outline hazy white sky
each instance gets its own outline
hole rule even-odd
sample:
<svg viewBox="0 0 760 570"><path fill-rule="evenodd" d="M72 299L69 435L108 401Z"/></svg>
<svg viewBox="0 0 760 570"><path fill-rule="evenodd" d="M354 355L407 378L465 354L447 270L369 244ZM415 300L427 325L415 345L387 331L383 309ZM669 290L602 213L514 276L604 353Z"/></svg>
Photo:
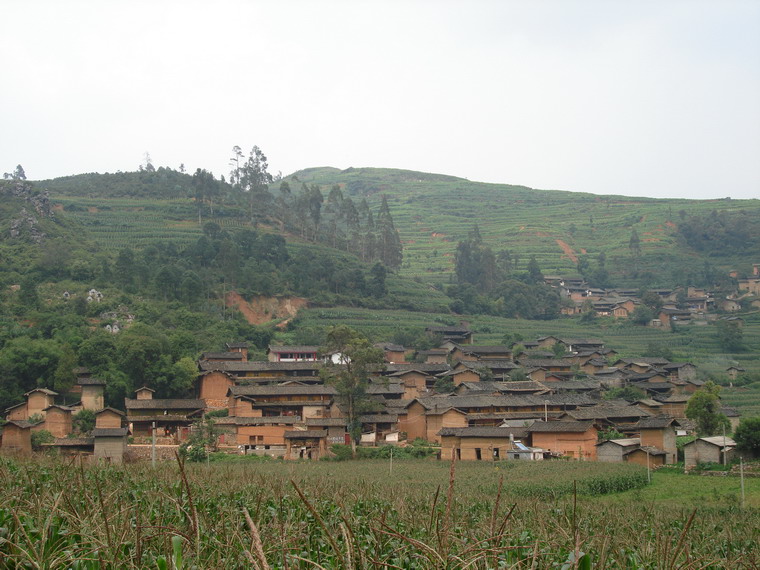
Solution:
<svg viewBox="0 0 760 570"><path fill-rule="evenodd" d="M155 166L202 168L227 176L231 146L260 146L269 157L270 171L286 174L312 166L392 167L455 175L478 181L522 184L537 188L658 197L760 198L760 1L727 0L384 1L62 1L1 0L0 62L3 72L0 94L0 172L10 171L20 162L32 180L78 173L135 170L149 151Z"/></svg>

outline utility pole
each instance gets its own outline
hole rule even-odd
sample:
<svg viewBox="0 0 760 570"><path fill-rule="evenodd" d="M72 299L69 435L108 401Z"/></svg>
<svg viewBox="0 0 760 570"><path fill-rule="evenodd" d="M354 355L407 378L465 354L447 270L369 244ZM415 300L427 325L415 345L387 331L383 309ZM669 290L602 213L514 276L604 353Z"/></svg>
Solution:
<svg viewBox="0 0 760 570"><path fill-rule="evenodd" d="M155 420L152 424L152 444L151 455L152 467L156 467L156 423Z"/></svg>

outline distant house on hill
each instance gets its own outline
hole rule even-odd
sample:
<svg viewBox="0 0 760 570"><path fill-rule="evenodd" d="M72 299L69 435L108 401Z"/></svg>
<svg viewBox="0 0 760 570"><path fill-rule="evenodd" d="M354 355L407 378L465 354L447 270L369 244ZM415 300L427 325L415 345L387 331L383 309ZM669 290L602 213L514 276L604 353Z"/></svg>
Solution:
<svg viewBox="0 0 760 570"><path fill-rule="evenodd" d="M452 341L458 344L473 344L473 335L471 330L464 326L430 326L425 329L426 332L436 335L440 335L444 341Z"/></svg>

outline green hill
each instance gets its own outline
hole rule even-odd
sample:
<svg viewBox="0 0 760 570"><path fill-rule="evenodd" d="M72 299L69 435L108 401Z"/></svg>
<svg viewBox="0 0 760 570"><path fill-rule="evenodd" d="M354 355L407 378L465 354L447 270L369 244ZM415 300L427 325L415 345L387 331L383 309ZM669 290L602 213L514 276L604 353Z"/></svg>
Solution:
<svg viewBox="0 0 760 570"><path fill-rule="evenodd" d="M509 250L517 271L525 271L530 257L535 256L544 274L574 274L585 255L593 266L599 253L605 253L613 284L623 286L705 284L733 267L746 274L760 249L760 201L703 201L643 199L538 190L517 186L477 183L456 177L397 170L312 168L271 183L269 195L252 195L220 181L200 190L197 177L162 168L132 173L86 174L35 183L0 181L0 407L13 404L23 392L37 385L64 391L73 383L72 367L86 365L108 381L108 402L117 405L132 389L149 380L161 396L181 396L192 391L193 361L201 352L220 349L225 341L247 340L260 357L269 342L321 344L326 326L345 322L366 332L375 341L417 338L427 324L471 322L480 343L501 343L519 333L526 340L545 334L604 338L623 355L641 354L652 346L670 346L678 359L695 361L707 374L718 374L736 362L752 374L760 372L756 352L722 353L712 327L691 327L675 334L606 319L584 324L576 318L530 321L483 315L454 315L443 289L453 281L454 252L476 223L485 242L495 251ZM307 298L311 305L285 327L252 325L223 301L232 289L246 297L294 295ZM378 239L398 229L405 253L399 271L377 269ZM745 346L756 347L760 332L758 315L746 315ZM348 197L356 219L354 236L340 219ZM103 301L85 301L93 287L103 294ZM639 252L630 247L634 229L640 239ZM119 335L105 330L113 323L123 327ZM387 197L388 213L383 213L382 196Z"/></svg>
<svg viewBox="0 0 760 570"><path fill-rule="evenodd" d="M517 260L517 269L525 269L530 256L535 256L544 274L578 275L577 260L585 255L592 261L601 253L605 254L613 285L629 287L689 284L704 285L711 272L735 269L747 275L760 249L760 200L696 200L635 198L611 195L605 196L550 190L538 190L520 186L479 183L460 178L400 170L369 168L311 168L290 175L286 180L329 187L336 184L352 197L366 197L371 204L385 194L404 245L404 261L401 274L421 278L430 283L447 283L453 269L456 246L477 223L484 241L495 251L508 249ZM638 236L640 252L635 252L630 246L634 229ZM724 219L710 225L712 212ZM726 228L738 228L737 235L727 235Z"/></svg>

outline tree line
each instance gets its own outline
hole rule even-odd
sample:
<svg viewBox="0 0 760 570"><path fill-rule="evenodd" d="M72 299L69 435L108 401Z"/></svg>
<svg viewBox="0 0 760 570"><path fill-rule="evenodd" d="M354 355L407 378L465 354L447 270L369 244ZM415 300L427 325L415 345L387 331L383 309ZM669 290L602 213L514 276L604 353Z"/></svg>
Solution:
<svg viewBox="0 0 760 570"><path fill-rule="evenodd" d="M490 247L484 244L477 224L465 240L458 242L455 258L455 272L456 284L450 285L446 290L447 295L453 299L450 305L451 310L457 313L481 313L502 316L510 318L549 319L559 317L562 301L557 291L544 283L544 277L535 257L531 256L524 271L517 271L517 264L519 257L506 250L494 253Z"/></svg>

